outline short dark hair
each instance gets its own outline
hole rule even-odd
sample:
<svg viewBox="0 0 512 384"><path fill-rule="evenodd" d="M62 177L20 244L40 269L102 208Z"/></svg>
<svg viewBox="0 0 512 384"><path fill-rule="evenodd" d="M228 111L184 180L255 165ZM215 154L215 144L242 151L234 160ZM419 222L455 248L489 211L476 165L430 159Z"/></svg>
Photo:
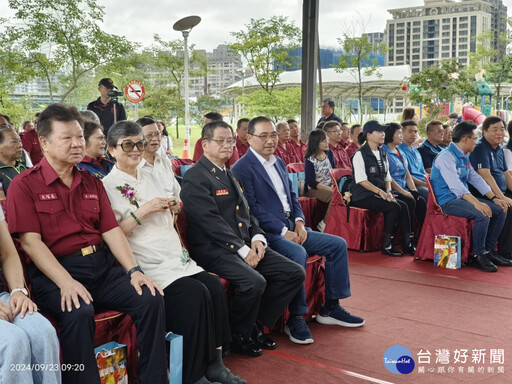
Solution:
<svg viewBox="0 0 512 384"><path fill-rule="evenodd" d="M103 132L104 131L102 125L90 120L85 120L83 124L84 137L87 144L89 138L95 131L99 129Z"/></svg>
<svg viewBox="0 0 512 384"><path fill-rule="evenodd" d="M402 129L402 127L400 124L396 123L388 123L387 126L385 133L385 144L391 143L392 142L396 131L400 129Z"/></svg>
<svg viewBox="0 0 512 384"><path fill-rule="evenodd" d="M210 112L206 114L205 113L204 118L206 118L212 120L212 121L223 120L223 115L217 112Z"/></svg>
<svg viewBox="0 0 512 384"><path fill-rule="evenodd" d="M232 127L227 123L221 120L216 120L210 122L203 126L201 136L202 140L209 140L213 139L215 129L220 127L221 128L225 128L230 130L232 135L233 136L234 136L234 132Z"/></svg>
<svg viewBox="0 0 512 384"><path fill-rule="evenodd" d="M247 122L247 124L250 120L247 118L242 118L238 120L237 123L237 129L239 129L244 122Z"/></svg>
<svg viewBox="0 0 512 384"><path fill-rule="evenodd" d="M354 134L354 133L356 129L356 128L361 127L363 126L360 124L355 124L351 126L350 129L350 133L353 134Z"/></svg>
<svg viewBox="0 0 512 384"><path fill-rule="evenodd" d="M330 129L334 127L341 127L341 123L335 120L332 120L325 122L322 127L322 130L326 132L326 134L329 130Z"/></svg>
<svg viewBox="0 0 512 384"><path fill-rule="evenodd" d="M69 122L76 121L82 126L83 122L81 116L78 111L74 106L70 106L61 104L50 104L39 116L37 132L39 137L46 137L48 140L52 133L52 121Z"/></svg>
<svg viewBox="0 0 512 384"><path fill-rule="evenodd" d="M4 142L5 138L5 133L9 132L18 134L17 133L11 126L2 125L1 127L0 125L0 144L2 144Z"/></svg>
<svg viewBox="0 0 512 384"><path fill-rule="evenodd" d="M471 136L473 133L473 131L477 129L477 125L474 122L470 121L463 121L455 126L452 132L452 140L455 144L456 143L460 142L463 138L467 136Z"/></svg>
<svg viewBox="0 0 512 384"><path fill-rule="evenodd" d="M157 123L156 122L152 117L145 116L137 120L136 123L142 127L153 124Z"/></svg>
<svg viewBox="0 0 512 384"><path fill-rule="evenodd" d="M431 130L433 130L435 126L439 125L443 126L443 123L441 121L437 120L431 120L426 126L426 131L427 135Z"/></svg>
<svg viewBox="0 0 512 384"><path fill-rule="evenodd" d="M333 109L335 108L335 104L333 100L331 98L327 98L323 100L323 103L328 103L329 107Z"/></svg>
<svg viewBox="0 0 512 384"><path fill-rule="evenodd" d="M305 158L307 158L316 154L319 148L320 143L325 140L326 140L327 137L325 131L317 129L310 131L310 133L308 139L307 148L305 154Z"/></svg>
<svg viewBox="0 0 512 384"><path fill-rule="evenodd" d="M416 114L416 113L415 109L411 107L406 107L408 108L404 108L402 114L402 123L406 120L412 120L412 119Z"/></svg>
<svg viewBox="0 0 512 384"><path fill-rule="evenodd" d="M487 131L491 125L501 122L502 122L504 127L505 127L505 122L500 117L496 116L488 116L484 121L482 124L482 131Z"/></svg>
<svg viewBox="0 0 512 384"><path fill-rule="evenodd" d="M27 120L23 122L22 128L25 129L26 126L30 124L33 124L33 121L31 120Z"/></svg>
<svg viewBox="0 0 512 384"><path fill-rule="evenodd" d="M107 138L107 145L110 147L116 147L118 140L122 138L139 135L144 136L141 126L135 122L128 120L122 120L112 125L108 131Z"/></svg>
<svg viewBox="0 0 512 384"><path fill-rule="evenodd" d="M293 119L288 119L287 122L289 124L294 123L298 124L297 120Z"/></svg>
<svg viewBox="0 0 512 384"><path fill-rule="evenodd" d="M101 124L99 118L96 113L90 110L81 110L79 112L82 117L82 118L84 121L88 120Z"/></svg>
<svg viewBox="0 0 512 384"><path fill-rule="evenodd" d="M253 135L255 131L255 125L262 122L269 122L273 123L273 121L269 118L265 116L258 116L249 121L248 130L248 134Z"/></svg>
<svg viewBox="0 0 512 384"><path fill-rule="evenodd" d="M401 125L403 128L405 130L407 126L416 126L417 128L417 123L413 120L406 120L401 122Z"/></svg>

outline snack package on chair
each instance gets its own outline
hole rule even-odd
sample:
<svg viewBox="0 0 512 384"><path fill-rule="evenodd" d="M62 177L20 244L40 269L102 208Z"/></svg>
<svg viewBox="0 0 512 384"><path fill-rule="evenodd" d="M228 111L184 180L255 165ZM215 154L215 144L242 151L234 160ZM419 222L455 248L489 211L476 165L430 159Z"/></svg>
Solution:
<svg viewBox="0 0 512 384"><path fill-rule="evenodd" d="M459 236L441 235L436 235L434 243L434 266L450 269L459 269L461 266L461 240Z"/></svg>
<svg viewBox="0 0 512 384"><path fill-rule="evenodd" d="M101 384L128 384L127 365L126 345L120 344L116 342L109 342L94 349L100 376Z"/></svg>
<svg viewBox="0 0 512 384"><path fill-rule="evenodd" d="M170 375L169 380L169 384L182 384L183 357L183 336L170 332L166 335L165 339L170 342L170 356L169 371Z"/></svg>

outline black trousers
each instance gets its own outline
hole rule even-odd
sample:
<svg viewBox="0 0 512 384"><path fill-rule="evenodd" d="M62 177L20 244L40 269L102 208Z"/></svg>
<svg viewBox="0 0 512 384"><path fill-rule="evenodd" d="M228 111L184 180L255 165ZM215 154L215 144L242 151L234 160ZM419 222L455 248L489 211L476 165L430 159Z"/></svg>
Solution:
<svg viewBox="0 0 512 384"><path fill-rule="evenodd" d="M93 318L96 309L107 309L120 311L129 314L136 326L139 357L138 378L137 383L168 383L165 341L165 323L164 302L162 296L157 292L156 296L152 296L148 288L144 286L142 295L138 296L123 268L115 267L113 256L106 248L87 256L68 256L58 259L61 264L75 280L79 281L92 295L94 302L88 305L80 298L80 308L73 307L71 312L61 310L61 296L60 289L33 265L29 268L34 295L41 310L50 314L56 318L61 328L60 337L63 364L84 364L85 370L67 370L62 372L63 384L91 384L100 383L99 374L94 353L94 344L95 323Z"/></svg>
<svg viewBox="0 0 512 384"><path fill-rule="evenodd" d="M420 231L424 222L426 213L427 204L423 197L421 197L419 193L413 193L414 198L412 198L399 194L396 197L397 201L399 199L407 204L410 217L411 229L412 227L412 214L414 213L420 225ZM419 233L416 233L416 236L419 236Z"/></svg>
<svg viewBox="0 0 512 384"><path fill-rule="evenodd" d="M222 254L203 267L208 270L226 279L236 287L230 310L230 321L232 333L249 337L256 320L268 327L272 327L301 287L305 279L305 271L303 267L267 247L265 254L255 269L249 266L242 258L232 253Z"/></svg>
<svg viewBox="0 0 512 384"><path fill-rule="evenodd" d="M498 250L500 254L505 254L512 253L512 207L508 209L506 219L501 233L498 240ZM512 198L512 191L508 190L504 193L507 197Z"/></svg>
<svg viewBox="0 0 512 384"><path fill-rule="evenodd" d="M410 218L408 205L404 202L398 199L394 202L390 202L375 195L371 195L359 200L350 203L354 206L367 209L372 211L383 212L385 216L384 232L386 233L393 234L395 225L398 224L403 234L411 232Z"/></svg>
<svg viewBox="0 0 512 384"><path fill-rule="evenodd" d="M183 384L194 383L203 376L208 365L216 356L216 348L230 343L231 337L226 296L220 279L206 272L202 272L194 275L180 278L172 283L164 289L164 295L166 319L166 330L183 336Z"/></svg>

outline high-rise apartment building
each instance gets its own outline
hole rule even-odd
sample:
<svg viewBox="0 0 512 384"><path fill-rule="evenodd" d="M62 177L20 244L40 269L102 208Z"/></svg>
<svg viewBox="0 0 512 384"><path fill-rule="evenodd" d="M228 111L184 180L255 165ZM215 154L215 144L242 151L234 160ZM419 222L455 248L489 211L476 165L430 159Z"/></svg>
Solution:
<svg viewBox="0 0 512 384"><path fill-rule="evenodd" d="M230 85L242 79L242 62L240 54L232 50L226 45L222 44L213 49L213 53L202 50L198 51L206 56L208 63L208 71L207 76L199 77L191 77L190 82L191 86L190 93L191 97L197 97L203 95L218 96Z"/></svg>
<svg viewBox="0 0 512 384"><path fill-rule="evenodd" d="M370 33L363 33L363 35L362 36L367 38L368 42L372 44L374 53L381 53L376 49L378 45L384 42L385 34L382 32L374 32Z"/></svg>
<svg viewBox="0 0 512 384"><path fill-rule="evenodd" d="M412 7L388 10L393 18L387 21L385 36L385 41L391 49L386 56L386 65L397 65L410 64L413 73L419 72L422 68L434 65L443 59L456 58L463 65L469 65L469 53L476 50L476 37L492 29L496 37L492 44L500 53L495 59L499 58L504 52L505 47L500 42L497 36L506 30L506 24L507 8L503 5L502 0L464 0L460 1L446 0L425 0L423 6Z"/></svg>

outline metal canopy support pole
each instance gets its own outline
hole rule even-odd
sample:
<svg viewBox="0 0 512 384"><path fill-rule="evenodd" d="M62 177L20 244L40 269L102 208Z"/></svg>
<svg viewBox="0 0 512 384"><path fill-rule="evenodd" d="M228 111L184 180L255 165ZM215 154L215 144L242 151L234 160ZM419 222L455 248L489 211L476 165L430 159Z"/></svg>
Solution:
<svg viewBox="0 0 512 384"><path fill-rule="evenodd" d="M301 135L303 139L307 137L310 131L316 126L315 122L316 112L316 72L318 64L317 62L318 42L318 24L319 0L303 0L303 15L302 38L303 45L302 48L302 69L301 100Z"/></svg>

